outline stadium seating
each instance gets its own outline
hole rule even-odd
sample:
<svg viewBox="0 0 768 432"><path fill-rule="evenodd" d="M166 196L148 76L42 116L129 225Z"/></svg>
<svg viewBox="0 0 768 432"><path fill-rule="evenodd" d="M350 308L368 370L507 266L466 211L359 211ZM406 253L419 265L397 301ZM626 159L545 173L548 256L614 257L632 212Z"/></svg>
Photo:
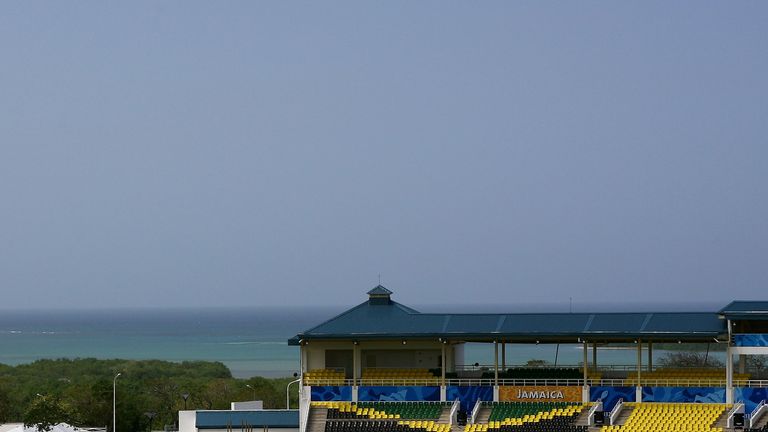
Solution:
<svg viewBox="0 0 768 432"><path fill-rule="evenodd" d="M440 380L435 374L428 369L403 369L381 368L365 368L362 373L362 379L361 381L363 385L385 383L402 384L406 385L410 384L421 385L435 385L439 384Z"/></svg>
<svg viewBox="0 0 768 432"><path fill-rule="evenodd" d="M723 428L716 428L712 426L725 411L727 406L723 404L663 403L628 403L627 406L635 406L624 425L606 426L601 429L602 432L672 432L676 431L699 432L722 432Z"/></svg>
<svg viewBox="0 0 768 432"><path fill-rule="evenodd" d="M514 380L579 380L583 378L583 370L574 368L514 368L499 372L499 379ZM600 372L589 371L588 378L594 380L599 380L601 376ZM493 371L485 371L482 376L483 379L493 379L495 375Z"/></svg>
<svg viewBox="0 0 768 432"><path fill-rule="evenodd" d="M344 385L345 381L345 374L343 371L330 369L316 369L305 372L303 376L304 385Z"/></svg>
<svg viewBox="0 0 768 432"><path fill-rule="evenodd" d="M439 418L443 408L451 405L451 402L360 402L356 403L348 402L313 402L312 407L324 407L328 409L327 419L362 419L385 420L391 419L400 420L436 420Z"/></svg>
<svg viewBox="0 0 768 432"><path fill-rule="evenodd" d="M391 420L383 421L342 421L327 421L325 425L325 432L450 432L450 425L446 424L438 424L432 421L395 421Z"/></svg>
<svg viewBox="0 0 768 432"><path fill-rule="evenodd" d="M724 386L726 381L725 371L722 369L712 369L693 368L689 369L659 369L649 372L641 371L641 383L655 383L666 386L699 386L703 385ZM624 386L637 386L637 376L630 372L624 382ZM749 374L734 374L734 381L749 379Z"/></svg>
<svg viewBox="0 0 768 432"><path fill-rule="evenodd" d="M488 424L468 424L465 428L465 432L498 432L527 431L534 432L561 432L584 431L588 429L573 424L585 406L579 403L521 402L502 402L485 404L493 407Z"/></svg>

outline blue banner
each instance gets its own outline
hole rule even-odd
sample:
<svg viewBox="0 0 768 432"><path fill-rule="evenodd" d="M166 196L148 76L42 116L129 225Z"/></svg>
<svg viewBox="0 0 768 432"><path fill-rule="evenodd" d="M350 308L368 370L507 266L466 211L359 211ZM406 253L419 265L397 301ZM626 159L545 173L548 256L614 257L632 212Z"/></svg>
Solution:
<svg viewBox="0 0 768 432"><path fill-rule="evenodd" d="M733 334L732 337L734 346L741 347L768 347L768 334Z"/></svg>
<svg viewBox="0 0 768 432"><path fill-rule="evenodd" d="M636 402L636 387L619 387L597 386L592 386L590 389L590 401L595 402L599 400L603 400L603 411L611 411L621 398L626 402Z"/></svg>
<svg viewBox="0 0 768 432"><path fill-rule="evenodd" d="M725 403L725 388L715 387L643 387L643 397L642 402L666 402L689 403Z"/></svg>
<svg viewBox="0 0 768 432"><path fill-rule="evenodd" d="M360 386L358 389L358 401L440 401L440 386Z"/></svg>
<svg viewBox="0 0 768 432"><path fill-rule="evenodd" d="M311 386L311 401L352 401L352 388L349 386Z"/></svg>
<svg viewBox="0 0 768 432"><path fill-rule="evenodd" d="M486 401L493 401L493 386L448 386L446 389L446 400L450 402L454 401L458 399L461 405L461 409L467 412L471 412L477 400Z"/></svg>
<svg viewBox="0 0 768 432"><path fill-rule="evenodd" d="M768 388L759 388L737 387L734 390L734 402L741 402L745 404L745 410L747 414L751 413L761 401L768 400Z"/></svg>

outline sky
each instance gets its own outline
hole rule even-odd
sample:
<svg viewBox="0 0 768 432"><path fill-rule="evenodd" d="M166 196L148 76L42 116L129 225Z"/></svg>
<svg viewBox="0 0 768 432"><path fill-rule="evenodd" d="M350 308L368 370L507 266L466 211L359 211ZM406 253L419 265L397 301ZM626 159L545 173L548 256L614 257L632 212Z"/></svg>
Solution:
<svg viewBox="0 0 768 432"><path fill-rule="evenodd" d="M707 302L721 306L734 299L765 299L768 282L768 2L723 2L359 1L208 1L114 2L3 2L0 14L0 309L61 308L353 305L365 300L365 292L381 280L401 303L463 306L573 303L578 311L600 302L622 304Z"/></svg>

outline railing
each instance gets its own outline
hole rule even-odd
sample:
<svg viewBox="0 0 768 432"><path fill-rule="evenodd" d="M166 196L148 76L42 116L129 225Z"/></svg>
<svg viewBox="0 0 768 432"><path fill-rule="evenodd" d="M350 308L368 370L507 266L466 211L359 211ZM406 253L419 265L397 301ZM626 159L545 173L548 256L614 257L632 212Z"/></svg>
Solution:
<svg viewBox="0 0 768 432"><path fill-rule="evenodd" d="M754 427L757 422L758 421L761 414L762 410L766 408L766 401L762 400L752 412L750 413L749 418L749 426L750 428Z"/></svg>
<svg viewBox="0 0 768 432"><path fill-rule="evenodd" d="M734 426L733 423L733 417L738 413L743 413L744 411L744 404L742 403L736 403L731 410L728 415L726 423L726 427L731 428Z"/></svg>
<svg viewBox="0 0 768 432"><path fill-rule="evenodd" d="M475 422L476 424L477 417L482 407L482 402L478 398L475 405L472 410L470 423L474 424Z"/></svg>
<svg viewBox="0 0 768 432"><path fill-rule="evenodd" d="M449 422L450 425L453 425L457 423L457 417L460 406L460 402L459 399L456 399L453 404L450 411Z"/></svg>
<svg viewBox="0 0 768 432"><path fill-rule="evenodd" d="M616 420L620 414L622 409L623 409L624 401L621 397L613 408L610 413L609 418L610 425L614 425Z"/></svg>
<svg viewBox="0 0 768 432"><path fill-rule="evenodd" d="M310 411L311 399L311 388L302 386L300 389L300 408L299 412L301 413L300 424L300 432L307 432L308 419Z"/></svg>
<svg viewBox="0 0 768 432"><path fill-rule="evenodd" d="M440 386L443 381L439 378L397 378L375 379L321 379L305 378L302 384L306 386L412 386ZM640 384L647 387L726 387L726 378L645 378L641 377ZM584 386L584 379L520 379L500 378L497 384L501 386ZM637 387L637 380L634 376L629 378L613 378L589 379L585 382L591 386L622 387ZM446 385L455 386L494 386L497 381L492 378L453 378L445 380ZM768 387L768 380L733 380L733 387Z"/></svg>
<svg viewBox="0 0 768 432"><path fill-rule="evenodd" d="M588 415L588 426L594 426L594 416L596 412L603 409L603 405L602 400L598 400L600 401L595 402L591 408L590 409Z"/></svg>

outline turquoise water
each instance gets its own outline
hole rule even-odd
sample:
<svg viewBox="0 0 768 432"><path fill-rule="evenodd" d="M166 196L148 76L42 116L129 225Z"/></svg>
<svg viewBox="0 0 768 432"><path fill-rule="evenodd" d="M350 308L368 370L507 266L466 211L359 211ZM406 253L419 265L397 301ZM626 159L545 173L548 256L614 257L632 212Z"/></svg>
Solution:
<svg viewBox="0 0 768 432"><path fill-rule="evenodd" d="M319 309L278 309L260 310L228 309L204 310L147 310L24 312L3 312L0 316L0 363L16 365L46 358L159 359L172 361L195 360L222 361L236 377L265 376L289 376L298 371L298 347L287 346L287 339L322 321L336 311Z"/></svg>
<svg viewBox="0 0 768 432"><path fill-rule="evenodd" d="M235 377L243 378L257 375L272 377L291 375L299 370L298 347L287 346L287 339L334 316L339 310L319 308L262 309L139 310L87 311L0 311L0 364L17 365L45 358L156 359L172 361L195 360L221 361L230 369ZM522 364L531 359L541 359L554 364L557 349L555 345L507 345L507 365ZM597 363L632 365L636 359L635 348L623 349L600 349ZM465 364L478 363L488 365L493 363L493 345L467 344L465 351ZM581 345L562 345L557 353L557 360L559 365L576 365L582 361ZM653 350L656 359L664 355L665 351ZM723 353L711 353L713 357L723 359ZM644 353L644 363L648 355Z"/></svg>

